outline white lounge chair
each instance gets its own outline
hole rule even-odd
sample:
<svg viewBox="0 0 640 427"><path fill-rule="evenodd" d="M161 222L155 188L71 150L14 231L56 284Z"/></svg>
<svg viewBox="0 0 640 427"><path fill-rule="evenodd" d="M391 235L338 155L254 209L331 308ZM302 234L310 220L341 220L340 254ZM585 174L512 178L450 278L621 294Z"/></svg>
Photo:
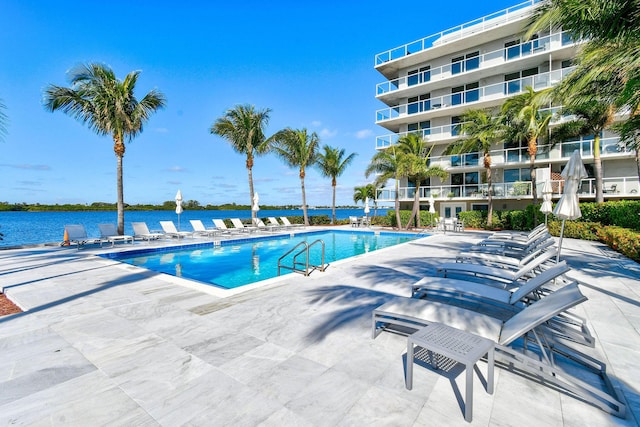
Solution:
<svg viewBox="0 0 640 427"><path fill-rule="evenodd" d="M530 260L544 252L551 249L555 244L555 240L547 240L540 245L532 248L530 251L524 251L519 254L511 254L511 256L498 255L490 252L472 251L464 251L459 253L456 258L456 262L461 262L468 263L472 262L476 263L496 265L505 266L520 267L530 262Z"/></svg>
<svg viewBox="0 0 640 427"><path fill-rule="evenodd" d="M530 242L497 241L484 241L470 247L468 251L476 251L506 256L520 256L524 254L527 254L549 241L555 243L554 239L547 231Z"/></svg>
<svg viewBox="0 0 640 427"><path fill-rule="evenodd" d="M384 329L400 333L411 333L421 328L437 322L495 341L495 360L507 368L526 377L537 379L614 415L624 418L626 408L617 391L612 385L606 373L606 365L593 357L556 341L542 327L547 321L586 300L575 284L566 286L531 304L505 321L486 315L448 304L412 298L396 297L372 311L372 338L377 337ZM587 380L588 374L595 374L597 378Z"/></svg>
<svg viewBox="0 0 640 427"><path fill-rule="evenodd" d="M269 225L271 225L279 229L281 229L286 228L280 223L279 223L275 217L268 217Z"/></svg>
<svg viewBox="0 0 640 427"><path fill-rule="evenodd" d="M487 239L500 240L505 240L524 241L529 240L535 237L541 233L548 230L545 224L541 224L532 229L529 233L519 232L507 232L503 231L494 233Z"/></svg>
<svg viewBox="0 0 640 427"><path fill-rule="evenodd" d="M291 223L287 217L283 216L281 216L280 219L286 228L295 228L304 227L304 224L295 224Z"/></svg>
<svg viewBox="0 0 640 427"><path fill-rule="evenodd" d="M183 231L178 231L173 221L160 221L160 224L165 234L170 237L175 237L179 239L186 237L193 237L193 232Z"/></svg>
<svg viewBox="0 0 640 427"><path fill-rule="evenodd" d="M150 230L145 222L132 222L132 226L134 231L134 239L140 239L149 241L163 238L166 236L162 233L148 231Z"/></svg>
<svg viewBox="0 0 640 427"><path fill-rule="evenodd" d="M258 228L258 230L263 231L273 232L277 231L280 227L269 224L265 224L263 220L259 218L254 218L253 221L254 226Z"/></svg>
<svg viewBox="0 0 640 427"><path fill-rule="evenodd" d="M86 230L84 226L80 224L73 224L71 225L65 225L65 231L67 236L68 242L72 243L76 243L78 250L82 248L85 244L90 243L100 243L102 240L95 238L89 238L87 235Z"/></svg>
<svg viewBox="0 0 640 427"><path fill-rule="evenodd" d="M220 230L214 229L207 229L204 225L201 220L190 220L190 222L194 231L193 234L203 236L213 237L221 234Z"/></svg>
<svg viewBox="0 0 640 427"><path fill-rule="evenodd" d="M212 220L217 230L219 230L221 233L230 235L233 234L238 234L243 232L241 230L233 229L229 229L226 225L223 219L214 219Z"/></svg>
<svg viewBox="0 0 640 427"><path fill-rule="evenodd" d="M546 264L552 262L555 264L555 258L557 253L557 249L553 248L549 250L541 253L537 256L530 259L526 264L510 267L506 266L500 267L479 264L459 262L439 264L436 268L437 274L443 277L468 276L507 283L514 283L523 278L530 277L540 270L544 269Z"/></svg>
<svg viewBox="0 0 640 427"><path fill-rule="evenodd" d="M243 223L242 222L239 218L231 218L232 225L236 228L234 229L240 230L244 232L250 233L254 232L258 230L258 228L253 226L248 226Z"/></svg>
<svg viewBox="0 0 640 427"><path fill-rule="evenodd" d="M349 222L352 228L353 227L359 227L360 225L360 223L357 216L349 216Z"/></svg>
<svg viewBox="0 0 640 427"><path fill-rule="evenodd" d="M104 224L98 224L99 229L101 234L100 238L101 242L100 241L101 247L103 241L111 242L112 246L114 246L116 242L121 242L125 243L129 241L132 245L134 241L133 236L127 235L119 235L115 225L110 223L106 223Z"/></svg>

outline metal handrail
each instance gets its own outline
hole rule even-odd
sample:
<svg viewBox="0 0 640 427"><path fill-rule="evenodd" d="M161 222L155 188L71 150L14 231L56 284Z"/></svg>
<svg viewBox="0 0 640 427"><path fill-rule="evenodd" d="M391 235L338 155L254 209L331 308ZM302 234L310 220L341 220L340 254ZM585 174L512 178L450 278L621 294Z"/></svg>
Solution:
<svg viewBox="0 0 640 427"><path fill-rule="evenodd" d="M317 269L324 272L326 268L325 261L325 244L323 240L319 239L309 244L305 241L300 242L288 251L278 259L278 276L280 276L281 267L283 268L298 272L303 272L306 277L311 273L309 270L311 266L312 268L311 272ZM310 264L309 261L310 249L318 243L322 245L321 260L321 265L319 266ZM293 262L291 266L282 265L282 260L284 259L300 247L304 247L293 256ZM302 265L296 260L301 254L306 254L305 265L304 271L295 267L298 265Z"/></svg>

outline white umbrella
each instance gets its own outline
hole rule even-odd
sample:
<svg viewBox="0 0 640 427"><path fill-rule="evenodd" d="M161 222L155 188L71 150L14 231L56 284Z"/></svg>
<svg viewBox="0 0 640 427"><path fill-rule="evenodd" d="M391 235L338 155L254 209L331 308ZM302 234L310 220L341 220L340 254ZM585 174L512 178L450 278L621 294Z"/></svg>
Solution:
<svg viewBox="0 0 640 427"><path fill-rule="evenodd" d="M259 211L259 194L256 192L255 191L253 198L252 212L253 211Z"/></svg>
<svg viewBox="0 0 640 427"><path fill-rule="evenodd" d="M562 223L557 256L556 261L559 261L565 224L566 219L573 220L581 217L581 213L579 205L579 200L577 192L580 186L580 181L588 176L582 161L579 150L575 150L566 165L561 174L565 181L562 195L553 212L558 218L562 219Z"/></svg>
<svg viewBox="0 0 640 427"><path fill-rule="evenodd" d="M180 214L183 212L182 203L183 198L180 190L179 189L175 197L176 207L176 213L178 216L178 231L180 231Z"/></svg>
<svg viewBox="0 0 640 427"><path fill-rule="evenodd" d="M549 178L544 183L542 190L542 194L543 202L541 206L540 211L545 214L545 225L547 224L548 214L552 213L553 209L552 202L552 196L553 190Z"/></svg>

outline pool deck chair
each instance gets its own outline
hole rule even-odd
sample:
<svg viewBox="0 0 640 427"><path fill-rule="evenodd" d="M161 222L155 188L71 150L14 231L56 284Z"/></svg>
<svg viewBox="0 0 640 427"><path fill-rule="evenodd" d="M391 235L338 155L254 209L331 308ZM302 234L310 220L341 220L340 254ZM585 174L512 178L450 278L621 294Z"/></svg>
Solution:
<svg viewBox="0 0 640 427"><path fill-rule="evenodd" d="M254 218L253 221L254 226L258 228L258 230L262 231L273 232L278 231L280 227L269 224L265 224L263 220L259 218Z"/></svg>
<svg viewBox="0 0 640 427"><path fill-rule="evenodd" d="M279 217L286 228L299 228L304 227L304 224L295 224L291 223L287 217L283 216Z"/></svg>
<svg viewBox="0 0 640 427"><path fill-rule="evenodd" d="M275 217L268 217L269 225L271 225L280 230L285 228L287 228L280 223L279 223Z"/></svg>
<svg viewBox="0 0 640 427"><path fill-rule="evenodd" d="M101 234L100 239L101 239L100 243L101 247L104 241L110 242L114 246L116 242L122 242L124 243L129 242L133 245L134 240L133 236L127 235L119 235L115 225L110 223L103 224L98 224L99 229Z"/></svg>
<svg viewBox="0 0 640 427"><path fill-rule="evenodd" d="M166 236L162 233L148 231L150 230L145 222L132 222L132 226L134 231L134 239L140 239L149 241L163 238Z"/></svg>
<svg viewBox="0 0 640 427"><path fill-rule="evenodd" d="M238 234L243 232L241 230L233 229L229 229L226 225L223 219L213 219L214 226L222 233L228 235Z"/></svg>
<svg viewBox="0 0 640 427"><path fill-rule="evenodd" d="M230 219L235 229L240 230L240 231L250 233L258 231L258 228L253 226L247 226L238 218L232 218Z"/></svg>
<svg viewBox="0 0 640 427"><path fill-rule="evenodd" d="M537 257L533 257L529 262L523 265L515 267L498 267L479 264L458 262L440 264L436 268L437 274L442 277L471 276L479 278L485 278L494 281L498 281L510 284L524 278L531 277L541 270L545 270L552 261L555 266L555 258L558 250L554 248L551 250L541 253Z"/></svg>
<svg viewBox="0 0 640 427"><path fill-rule="evenodd" d="M214 229L206 229L204 225L201 220L190 220L190 222L194 231L193 232L194 235L204 236L211 237L217 236L221 234L221 231Z"/></svg>
<svg viewBox="0 0 640 427"><path fill-rule="evenodd" d="M549 320L586 300L576 284L564 287L533 303L505 321L486 315L448 304L412 298L396 297L372 311L372 338L377 337L384 329L405 334L410 334L433 323L440 323L495 341L495 361L506 369L551 386L614 415L624 418L626 407L606 374L606 365L593 357L557 342L541 327Z"/></svg>
<svg viewBox="0 0 640 427"><path fill-rule="evenodd" d="M535 257L548 250L552 250L555 244L555 240L548 240L540 245L518 255L507 256L477 251L464 251L459 253L456 258L456 262L489 264L503 266L520 267L528 263Z"/></svg>
<svg viewBox="0 0 640 427"><path fill-rule="evenodd" d="M86 230L84 226L80 224L73 224L71 225L65 225L65 231L67 235L68 242L72 243L76 243L78 250L82 248L85 244L89 243L91 244L96 243L100 243L102 240L95 238L89 238L87 235Z"/></svg>
<svg viewBox="0 0 640 427"><path fill-rule="evenodd" d="M183 231L178 231L173 221L160 221L160 224L166 236L179 238L189 237L193 237L193 232Z"/></svg>
<svg viewBox="0 0 640 427"><path fill-rule="evenodd" d="M486 239L499 240L505 240L524 241L529 240L533 238L547 230L545 223L539 225L527 233L523 232L518 232L514 231L510 232L506 231L495 232L490 236Z"/></svg>

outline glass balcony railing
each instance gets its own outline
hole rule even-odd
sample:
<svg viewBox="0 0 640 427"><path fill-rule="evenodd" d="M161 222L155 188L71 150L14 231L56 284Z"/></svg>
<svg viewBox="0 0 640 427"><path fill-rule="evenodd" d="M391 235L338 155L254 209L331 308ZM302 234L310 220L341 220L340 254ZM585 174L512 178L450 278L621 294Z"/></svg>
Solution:
<svg viewBox="0 0 640 427"><path fill-rule="evenodd" d="M486 201L489 193L489 184L466 184L464 185L445 185L420 187L419 200L426 201L431 197L437 200L443 201L460 199ZM640 186L637 175L636 176L603 178L603 191L605 198L616 197L640 197ZM532 198L532 183L528 181L493 183L491 187L492 197L496 199L521 199ZM578 191L579 197L595 197L595 178L589 178L581 181ZM380 187L377 191L377 203L393 202L395 198L395 190ZM411 201L415 198L416 187L400 187L398 193L400 201ZM551 185L553 192L552 197L556 200L561 196L564 188L564 181L552 180ZM544 181L538 180L537 185L537 191L540 202L542 198L542 188Z"/></svg>
<svg viewBox="0 0 640 427"><path fill-rule="evenodd" d="M467 71L494 66L535 54L556 50L574 42L569 32L560 32L551 35L477 56L439 67L421 71L417 73L380 83L376 87L376 95L381 95L425 83L435 79L443 79Z"/></svg>
<svg viewBox="0 0 640 427"><path fill-rule="evenodd" d="M505 82L480 87L446 95L381 109L376 111L376 122L380 122L432 110L451 107L507 97L523 92L530 85L535 91L554 86L574 70L574 66L565 68Z"/></svg>
<svg viewBox="0 0 640 427"><path fill-rule="evenodd" d="M502 24L518 20L530 15L531 9L534 5L545 0L530 0L519 4L443 31L392 49L381 53L375 56L375 67L390 61L396 60L405 56L456 40L472 36L478 33Z"/></svg>

